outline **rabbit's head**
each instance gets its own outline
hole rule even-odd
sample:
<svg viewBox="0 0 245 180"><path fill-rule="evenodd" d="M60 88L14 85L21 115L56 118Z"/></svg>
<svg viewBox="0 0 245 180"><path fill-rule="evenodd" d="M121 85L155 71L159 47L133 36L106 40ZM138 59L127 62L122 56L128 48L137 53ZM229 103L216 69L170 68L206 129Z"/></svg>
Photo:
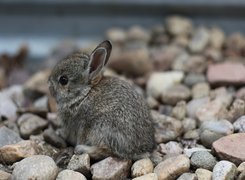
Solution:
<svg viewBox="0 0 245 180"><path fill-rule="evenodd" d="M81 53L77 53L70 56L60 61L54 68L48 80L49 86L50 91L56 100L58 104L63 104L68 103L77 99L82 99L86 96L93 85L97 84L100 80L102 76L104 66L107 64L110 54L112 47L111 43L108 41L104 41L96 47L90 56Z"/></svg>

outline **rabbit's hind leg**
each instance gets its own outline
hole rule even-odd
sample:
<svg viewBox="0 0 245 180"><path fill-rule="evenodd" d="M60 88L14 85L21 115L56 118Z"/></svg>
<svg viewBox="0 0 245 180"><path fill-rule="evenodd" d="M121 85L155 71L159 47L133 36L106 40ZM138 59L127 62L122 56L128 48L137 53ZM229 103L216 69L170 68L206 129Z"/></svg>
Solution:
<svg viewBox="0 0 245 180"><path fill-rule="evenodd" d="M74 153L77 154L81 154L85 153L89 154L89 155L92 159L97 160L103 159L111 155L112 154L110 150L106 147L91 146L85 145L77 145L75 148Z"/></svg>

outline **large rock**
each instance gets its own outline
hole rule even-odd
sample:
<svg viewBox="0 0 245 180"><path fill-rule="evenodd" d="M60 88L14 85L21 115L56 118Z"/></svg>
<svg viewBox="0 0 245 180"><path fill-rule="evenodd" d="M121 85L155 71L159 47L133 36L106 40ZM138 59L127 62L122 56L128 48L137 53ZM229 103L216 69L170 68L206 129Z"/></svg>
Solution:
<svg viewBox="0 0 245 180"><path fill-rule="evenodd" d="M171 72L158 72L152 73L147 83L147 87L146 87L148 95L153 97L155 98L159 98L164 91L169 88L175 84L179 84L182 80L184 77L184 76L183 72L173 71L169 71Z"/></svg>
<svg viewBox="0 0 245 180"><path fill-rule="evenodd" d="M228 161L221 161L217 163L213 169L212 179L229 180L233 180L235 178L237 170L237 167L232 163Z"/></svg>
<svg viewBox="0 0 245 180"><path fill-rule="evenodd" d="M217 64L213 64L208 67L207 76L208 80L211 84L228 85L244 85L245 83L245 68L244 64L240 63L225 62L223 63Z"/></svg>
<svg viewBox="0 0 245 180"><path fill-rule="evenodd" d="M188 157L184 155L180 155L178 156L169 158L164 161L160 163L155 167L154 172L155 173L158 175L158 179L161 180L170 180L175 179L182 174L189 171L190 165L190 161Z"/></svg>
<svg viewBox="0 0 245 180"><path fill-rule="evenodd" d="M66 169L66 170L61 171L58 175L56 179L57 180L86 180L86 178L83 174L70 170Z"/></svg>
<svg viewBox="0 0 245 180"><path fill-rule="evenodd" d="M152 173L153 171L153 164L150 159L146 158L148 159L141 159L137 161L132 165L131 170L131 175L132 177L136 177L148 174L148 173Z"/></svg>
<svg viewBox="0 0 245 180"><path fill-rule="evenodd" d="M13 179L17 180L36 179L54 180L56 177L58 173L58 168L52 158L42 155L36 155L24 159L16 164L13 171Z"/></svg>
<svg viewBox="0 0 245 180"><path fill-rule="evenodd" d="M216 153L220 159L228 160L238 165L244 161L245 161L245 150L244 152L245 146L245 140L244 142L245 137L245 133L236 133L238 134L234 134L221 138L213 143L213 147Z"/></svg>
<svg viewBox="0 0 245 180"><path fill-rule="evenodd" d="M4 126L2 127L0 127L0 149L3 146L11 144L14 144L22 140L18 134L14 131Z"/></svg>
<svg viewBox="0 0 245 180"><path fill-rule="evenodd" d="M38 148L36 143L32 141L28 140L24 141L21 141L16 144L14 144L6 145L0 148L0 153L1 155L0 162L10 164L20 160L27 157L38 154Z"/></svg>
<svg viewBox="0 0 245 180"><path fill-rule="evenodd" d="M118 43L120 44L125 42L127 37L126 33L123 29L117 28L110 28L106 33L107 38L109 39L114 43Z"/></svg>
<svg viewBox="0 0 245 180"><path fill-rule="evenodd" d="M122 179L127 177L129 173L129 170L131 165L131 161L125 160L120 160L115 158L109 157L105 159L96 163L91 166L92 179L97 180L107 180Z"/></svg>
<svg viewBox="0 0 245 180"><path fill-rule="evenodd" d="M23 114L18 120L18 124L20 128L20 133L23 138L27 138L31 135L34 135L39 133L48 126L48 121L38 116L31 114Z"/></svg>

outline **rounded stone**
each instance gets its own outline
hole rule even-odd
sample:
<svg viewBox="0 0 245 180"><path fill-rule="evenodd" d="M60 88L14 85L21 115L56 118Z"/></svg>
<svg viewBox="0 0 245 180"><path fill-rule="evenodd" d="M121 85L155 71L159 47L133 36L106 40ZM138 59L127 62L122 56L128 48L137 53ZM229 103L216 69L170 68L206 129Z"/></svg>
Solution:
<svg viewBox="0 0 245 180"><path fill-rule="evenodd" d="M131 175L132 177L136 177L140 176L150 173L154 172L153 171L153 164L150 159L146 158L147 159L141 159L137 161L132 165L131 170Z"/></svg>
<svg viewBox="0 0 245 180"><path fill-rule="evenodd" d="M206 151L200 151L193 153L193 155L191 157L191 165L195 168L202 168L210 170L212 170L216 163L216 160L213 155Z"/></svg>
<svg viewBox="0 0 245 180"><path fill-rule="evenodd" d="M228 161L223 160L223 161L218 162L214 167L213 170L212 179L225 179L223 180L228 179L226 180L230 179L234 179L236 175L237 167L232 163Z"/></svg>
<svg viewBox="0 0 245 180"><path fill-rule="evenodd" d="M53 159L51 157L43 155L36 155L24 159L16 164L13 171L13 179L17 180L36 179L54 180L56 177L58 173L58 168L55 163Z"/></svg>

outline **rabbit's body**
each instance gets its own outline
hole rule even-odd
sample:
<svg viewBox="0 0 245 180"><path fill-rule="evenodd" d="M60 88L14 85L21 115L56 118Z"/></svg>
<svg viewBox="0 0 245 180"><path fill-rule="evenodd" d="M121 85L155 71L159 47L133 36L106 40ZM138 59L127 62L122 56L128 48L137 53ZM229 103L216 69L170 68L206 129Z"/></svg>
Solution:
<svg viewBox="0 0 245 180"><path fill-rule="evenodd" d="M82 145L82 151L91 151L92 147L96 147L98 151L102 149L122 158L131 158L136 159L142 155L153 150L155 146L154 135L154 130L149 109L142 96L137 93L133 88L133 87L126 82L117 78L109 77L97 76L97 78L86 86L81 86L81 93L77 88L73 98L69 96L63 96L68 97L65 103L64 98L60 98L55 96L58 103L58 114L64 124L65 135L67 139L67 141L74 145ZM51 87L51 92L56 90ZM67 68L65 68L59 72L67 70Z"/></svg>

